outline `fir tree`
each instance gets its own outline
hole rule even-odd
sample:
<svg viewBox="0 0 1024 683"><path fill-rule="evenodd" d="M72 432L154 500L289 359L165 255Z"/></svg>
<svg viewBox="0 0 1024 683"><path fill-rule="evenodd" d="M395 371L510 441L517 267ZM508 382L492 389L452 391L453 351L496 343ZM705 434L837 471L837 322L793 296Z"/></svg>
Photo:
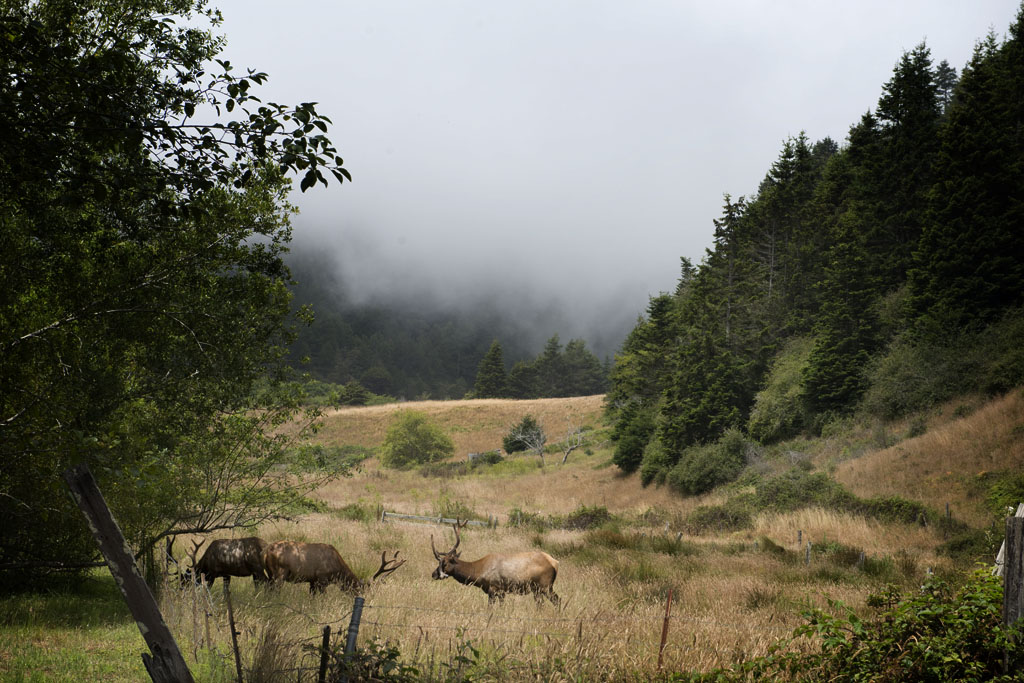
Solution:
<svg viewBox="0 0 1024 683"><path fill-rule="evenodd" d="M505 368L502 348L498 340L494 340L479 365L474 386L474 393L477 398L498 398L507 397L509 393L508 380Z"/></svg>
<svg viewBox="0 0 1024 683"><path fill-rule="evenodd" d="M924 325L936 334L994 320L1004 308L1018 304L1024 299L1024 244L1019 231L1024 222L1024 141L1019 126L1024 116L1024 20L1024 10L1009 31L1009 40L1000 47L992 34L977 46L972 60L964 70L942 132L928 225L921 238L910 280L914 305Z"/></svg>

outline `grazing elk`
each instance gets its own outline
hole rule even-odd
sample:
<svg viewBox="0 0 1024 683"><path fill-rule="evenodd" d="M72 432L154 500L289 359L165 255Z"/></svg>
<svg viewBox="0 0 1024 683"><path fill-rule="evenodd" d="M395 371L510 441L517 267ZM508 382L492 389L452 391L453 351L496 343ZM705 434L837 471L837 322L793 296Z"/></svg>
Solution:
<svg viewBox="0 0 1024 683"><path fill-rule="evenodd" d="M460 583L480 587L488 596L490 605L497 599L502 600L507 592L523 594L531 591L539 603L544 596L557 606L560 598L553 592L553 584L557 576L559 562L543 551L532 551L510 554L489 554L475 561L460 560L457 550L460 543L459 529L466 525L458 522L453 525L456 538L455 545L445 553L439 553L434 546L434 540L431 534L431 546L438 565L431 577L436 580L450 576Z"/></svg>
<svg viewBox="0 0 1024 683"><path fill-rule="evenodd" d="M212 585L216 578L222 578L229 583L232 576L252 576L256 584L264 584L269 580L264 568L263 553L267 545L265 541L257 537L248 537L235 539L220 539L212 541L198 562L194 559L203 541L193 542L193 549L188 553L191 560L191 566L181 576L182 583L199 580L208 585Z"/></svg>
<svg viewBox="0 0 1024 683"><path fill-rule="evenodd" d="M359 590L366 587L379 576L390 574L399 568L406 560L398 561L398 550L390 561L386 557L386 552L382 552L380 567L370 580L361 580L351 570L335 548L329 544L286 541L279 541L269 545L264 551L263 560L269 579L277 584L283 581L294 583L309 582L311 593L324 591L329 584L336 583L343 590Z"/></svg>

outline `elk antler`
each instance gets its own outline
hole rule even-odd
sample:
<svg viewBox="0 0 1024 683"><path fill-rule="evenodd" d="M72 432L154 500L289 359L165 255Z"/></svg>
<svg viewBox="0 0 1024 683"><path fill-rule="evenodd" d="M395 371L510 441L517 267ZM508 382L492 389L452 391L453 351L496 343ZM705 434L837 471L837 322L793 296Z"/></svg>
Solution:
<svg viewBox="0 0 1024 683"><path fill-rule="evenodd" d="M431 533L431 544L433 553L436 559L440 561L440 560L442 556L436 549L434 542L433 536Z"/></svg>
<svg viewBox="0 0 1024 683"><path fill-rule="evenodd" d="M459 545L461 540L459 530L467 525L469 520L462 521L460 522L456 517L456 522L452 525L455 532L456 540L455 544L449 553L450 554L455 552Z"/></svg>
<svg viewBox="0 0 1024 683"><path fill-rule="evenodd" d="M191 550L186 552L191 564L190 569L194 570L197 562L196 557L199 550L204 543L204 539L200 539L199 541L192 540L193 546Z"/></svg>
<svg viewBox="0 0 1024 683"><path fill-rule="evenodd" d="M399 551L396 550L394 557L390 560L386 560L386 551L382 552L381 562L381 566L371 579L371 581L375 580L378 576L389 574L395 571L407 561L404 559L398 562L398 557Z"/></svg>

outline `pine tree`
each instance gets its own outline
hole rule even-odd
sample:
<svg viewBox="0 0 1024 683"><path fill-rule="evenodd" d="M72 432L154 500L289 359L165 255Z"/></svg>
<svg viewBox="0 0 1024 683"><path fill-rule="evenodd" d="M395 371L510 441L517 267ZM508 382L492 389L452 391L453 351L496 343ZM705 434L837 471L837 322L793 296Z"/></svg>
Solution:
<svg viewBox="0 0 1024 683"><path fill-rule="evenodd" d="M864 370L871 353L877 348L877 324L871 311L875 295L868 276L867 255L864 246L864 235L857 221L857 212L851 211L840 218L832 247L829 252L829 266L822 286L824 293L821 311L815 326L815 343L803 376L804 395L811 410L817 413L844 411L859 399L864 389Z"/></svg>
<svg viewBox="0 0 1024 683"><path fill-rule="evenodd" d="M508 379L505 368L502 347L496 338L479 364L474 386L474 393L477 398L500 398L509 396Z"/></svg>
<svg viewBox="0 0 1024 683"><path fill-rule="evenodd" d="M883 291L893 290L903 283L912 264L912 255L924 228L927 198L932 185L932 166L937 149L939 125L941 121L941 100L931 63L930 50L922 43L901 57L889 82L885 84L877 109L880 132L879 158L868 166L878 174L875 183L879 191L877 198L881 210L870 223L864 225L868 238L867 248L873 256L871 263L874 277Z"/></svg>
<svg viewBox="0 0 1024 683"><path fill-rule="evenodd" d="M977 46L971 61L964 70L953 101L948 110L935 170L937 180L932 197L928 225L922 236L910 280L914 307L924 325L935 333L991 321L1004 309L1024 301L1024 242L1019 231L1024 222L1024 139L1020 132L1024 108L1024 16L1024 8L1009 31L1006 43L1000 47L992 34Z"/></svg>

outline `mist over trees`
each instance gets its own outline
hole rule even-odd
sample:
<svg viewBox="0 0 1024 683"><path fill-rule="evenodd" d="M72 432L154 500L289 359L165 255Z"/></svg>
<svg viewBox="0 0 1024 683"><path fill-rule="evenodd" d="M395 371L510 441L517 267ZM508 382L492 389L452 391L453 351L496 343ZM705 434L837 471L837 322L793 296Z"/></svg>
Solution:
<svg viewBox="0 0 1024 683"><path fill-rule="evenodd" d="M1019 123L1024 115L1024 13L1000 42L993 33L978 42L972 58L959 75L944 61L936 65L925 43L901 56L875 107L852 125L844 145L829 139L813 142L802 133L787 140L755 193L745 197L724 196L721 218L714 221L714 243L698 266L684 259L676 291L652 298L642 319L628 335L612 369L606 407L614 421L615 463L626 472L639 471L644 483L668 481L687 493L693 486L678 484L709 462L734 465L738 433L767 443L818 430L854 412L889 419L968 391L1005 391L1024 381L1024 354L1018 341L1024 328L1024 243L1019 236L1024 220L1024 140Z"/></svg>
<svg viewBox="0 0 1024 683"><path fill-rule="evenodd" d="M296 303L311 305L314 323L301 329L290 353L293 364L317 380L337 384L357 382L371 392L401 398L461 399L468 395L527 398L591 394L603 392L605 368L601 359L587 348L584 339L571 339L563 349L556 330L541 349L537 341L538 329L571 327L569 312L554 309L525 311L509 302L489 301L446 309L434 303L421 301L415 292L398 293L392 298L358 304L336 273L336 266L328 255L298 248L287 259L296 282L292 288ZM481 361L494 351L493 342L499 341L502 368L508 375L502 388L485 385L481 394L476 388ZM605 334L617 344L629 327L617 331L615 322L605 327ZM609 360L615 348L609 345L603 356Z"/></svg>

